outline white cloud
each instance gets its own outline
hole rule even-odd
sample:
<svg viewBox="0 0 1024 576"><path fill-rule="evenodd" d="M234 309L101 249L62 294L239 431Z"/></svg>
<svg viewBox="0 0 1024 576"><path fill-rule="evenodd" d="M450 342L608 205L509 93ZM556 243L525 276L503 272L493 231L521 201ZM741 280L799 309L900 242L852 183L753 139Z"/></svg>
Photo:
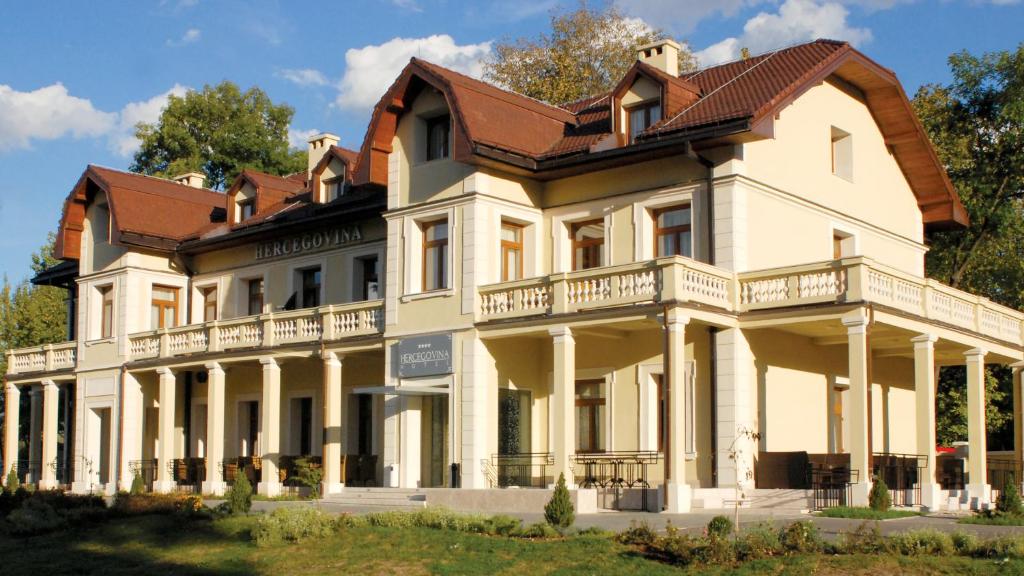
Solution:
<svg viewBox="0 0 1024 576"><path fill-rule="evenodd" d="M302 130L289 127L288 132L288 139L290 148L295 149L300 149L305 150L307 147L309 138L310 138L320 133L320 131L316 129Z"/></svg>
<svg viewBox="0 0 1024 576"><path fill-rule="evenodd" d="M423 12L422 8L416 0L391 0L391 3L398 8L414 12Z"/></svg>
<svg viewBox="0 0 1024 576"><path fill-rule="evenodd" d="M760 12L745 23L742 35L725 39L695 54L703 65L715 64L738 57L742 48L747 48L754 54L818 38L828 38L848 41L855 45L870 41L872 37L871 30L852 26L847 22L848 10L839 3L816 0L785 0L776 13Z"/></svg>
<svg viewBox="0 0 1024 576"><path fill-rule="evenodd" d="M662 28L677 34L690 33L700 21L710 17L717 16L732 17L742 8L759 4L766 0L692 0L682 3L677 0L615 0L615 5L626 15L641 18L655 27Z"/></svg>
<svg viewBox="0 0 1024 576"><path fill-rule="evenodd" d="M276 74L283 78L300 86L324 86L330 83L324 74L317 70L313 69L282 69Z"/></svg>
<svg viewBox="0 0 1024 576"><path fill-rule="evenodd" d="M119 120L116 130L110 134L110 148L121 156L131 156L138 148L140 143L135 136L135 126L140 123L152 123L159 119L161 113L167 103L168 97L172 94L179 97L184 96L189 89L176 83L170 90L144 101L132 102L124 106L119 115Z"/></svg>
<svg viewBox="0 0 1024 576"><path fill-rule="evenodd" d="M345 56L346 70L339 84L339 93L335 103L338 107L355 110L365 110L376 103L412 57L417 57L477 78L482 74L482 61L491 52L491 42L458 46L450 35L436 35L425 38L395 38L383 44L347 50Z"/></svg>
<svg viewBox="0 0 1024 576"><path fill-rule="evenodd" d="M63 84L57 83L29 92L19 92L6 85L0 85L0 151L22 148L30 148L33 140L52 140L69 136L76 138L96 137L106 135L117 125L118 114L97 110L89 100L72 96Z"/></svg>
<svg viewBox="0 0 1024 576"><path fill-rule="evenodd" d="M190 28L177 40L168 40L166 45L176 47L191 44L197 42L201 37L201 31L197 28Z"/></svg>

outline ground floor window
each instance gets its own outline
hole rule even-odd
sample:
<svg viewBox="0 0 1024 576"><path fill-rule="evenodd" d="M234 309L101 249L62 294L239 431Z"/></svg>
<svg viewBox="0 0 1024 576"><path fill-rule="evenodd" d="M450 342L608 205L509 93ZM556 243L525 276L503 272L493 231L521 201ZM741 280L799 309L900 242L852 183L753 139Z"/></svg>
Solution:
<svg viewBox="0 0 1024 576"><path fill-rule="evenodd" d="M605 383L603 379L581 380L576 382L576 448L578 453L588 453L604 451L604 430L605 406L606 402L603 393L603 387Z"/></svg>
<svg viewBox="0 0 1024 576"><path fill-rule="evenodd" d="M499 389L499 453L504 455L531 453L531 396L528 390Z"/></svg>

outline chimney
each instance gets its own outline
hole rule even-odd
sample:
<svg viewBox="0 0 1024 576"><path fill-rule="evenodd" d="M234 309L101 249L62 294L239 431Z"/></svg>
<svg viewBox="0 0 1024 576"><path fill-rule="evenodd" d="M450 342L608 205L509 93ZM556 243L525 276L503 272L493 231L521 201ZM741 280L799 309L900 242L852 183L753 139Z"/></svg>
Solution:
<svg viewBox="0 0 1024 576"><path fill-rule="evenodd" d="M663 39L642 46L637 49L637 54L638 60L655 67L675 77L679 76L678 57L681 48L678 43L670 39Z"/></svg>
<svg viewBox="0 0 1024 576"><path fill-rule="evenodd" d="M184 174L171 178L174 182L188 186L198 188L203 188L206 177L205 174L197 172L192 172Z"/></svg>
<svg viewBox="0 0 1024 576"><path fill-rule="evenodd" d="M338 136L328 133L322 133L312 137L308 141L308 164L307 177L312 179L312 171L324 156L332 145L337 145L340 140Z"/></svg>

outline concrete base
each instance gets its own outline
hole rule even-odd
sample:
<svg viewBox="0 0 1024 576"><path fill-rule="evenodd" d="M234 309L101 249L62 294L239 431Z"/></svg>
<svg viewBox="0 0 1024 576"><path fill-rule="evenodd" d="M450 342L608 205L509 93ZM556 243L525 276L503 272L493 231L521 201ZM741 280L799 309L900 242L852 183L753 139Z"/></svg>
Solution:
<svg viewBox="0 0 1024 576"><path fill-rule="evenodd" d="M322 495L339 494L343 492L344 487L343 483L337 482L339 483L323 483L322 488Z"/></svg>
<svg viewBox="0 0 1024 576"><path fill-rule="evenodd" d="M869 506L869 494L872 487L872 482L859 482L851 485L851 504L854 506Z"/></svg>
<svg viewBox="0 0 1024 576"><path fill-rule="evenodd" d="M267 482L259 482L257 489L258 494L267 497L275 497L281 495L281 485L278 481L273 483Z"/></svg>
<svg viewBox="0 0 1024 576"><path fill-rule="evenodd" d="M921 485L921 504L924 511L931 512L942 510L946 504L947 492L941 489L940 485L936 483L926 483Z"/></svg>
<svg viewBox="0 0 1024 576"><path fill-rule="evenodd" d="M451 510L484 513L543 513L544 506L551 498L552 490L527 488L521 489L510 488L506 489L466 489L427 488L415 491L425 495L427 505L446 508ZM592 514L598 512L597 489L576 489L569 492L577 514Z"/></svg>
<svg viewBox="0 0 1024 576"><path fill-rule="evenodd" d="M692 488L687 484L683 484L669 483L664 486L666 506L664 512L669 513L678 514L691 512L692 502Z"/></svg>
<svg viewBox="0 0 1024 576"><path fill-rule="evenodd" d="M220 482L204 481L201 487L202 494L214 495L219 496L225 494L227 487L226 482Z"/></svg>
<svg viewBox="0 0 1024 576"><path fill-rule="evenodd" d="M965 486L968 497L968 501L972 510L983 510L988 509L991 505L991 487L987 484L969 484Z"/></svg>
<svg viewBox="0 0 1024 576"><path fill-rule="evenodd" d="M158 493L171 493L176 490L177 482L170 480L164 481L154 481L153 486L153 492Z"/></svg>
<svg viewBox="0 0 1024 576"><path fill-rule="evenodd" d="M58 482L54 479L44 479L39 482L38 487L39 490L53 490L59 488Z"/></svg>

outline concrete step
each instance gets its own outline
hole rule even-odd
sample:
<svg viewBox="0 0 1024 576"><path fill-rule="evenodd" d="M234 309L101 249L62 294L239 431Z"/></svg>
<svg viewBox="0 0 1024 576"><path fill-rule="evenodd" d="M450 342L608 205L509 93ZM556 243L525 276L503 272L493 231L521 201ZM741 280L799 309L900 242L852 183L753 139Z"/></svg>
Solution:
<svg viewBox="0 0 1024 576"><path fill-rule="evenodd" d="M802 510L811 508L813 504L813 493L809 490L796 489L788 490L756 489L748 492L747 496L750 501L750 507L757 509L783 509Z"/></svg>
<svg viewBox="0 0 1024 576"><path fill-rule="evenodd" d="M345 488L341 494L333 494L324 498L322 502L346 506L371 507L386 509L411 509L422 508L426 506L426 494L412 489L368 488Z"/></svg>

